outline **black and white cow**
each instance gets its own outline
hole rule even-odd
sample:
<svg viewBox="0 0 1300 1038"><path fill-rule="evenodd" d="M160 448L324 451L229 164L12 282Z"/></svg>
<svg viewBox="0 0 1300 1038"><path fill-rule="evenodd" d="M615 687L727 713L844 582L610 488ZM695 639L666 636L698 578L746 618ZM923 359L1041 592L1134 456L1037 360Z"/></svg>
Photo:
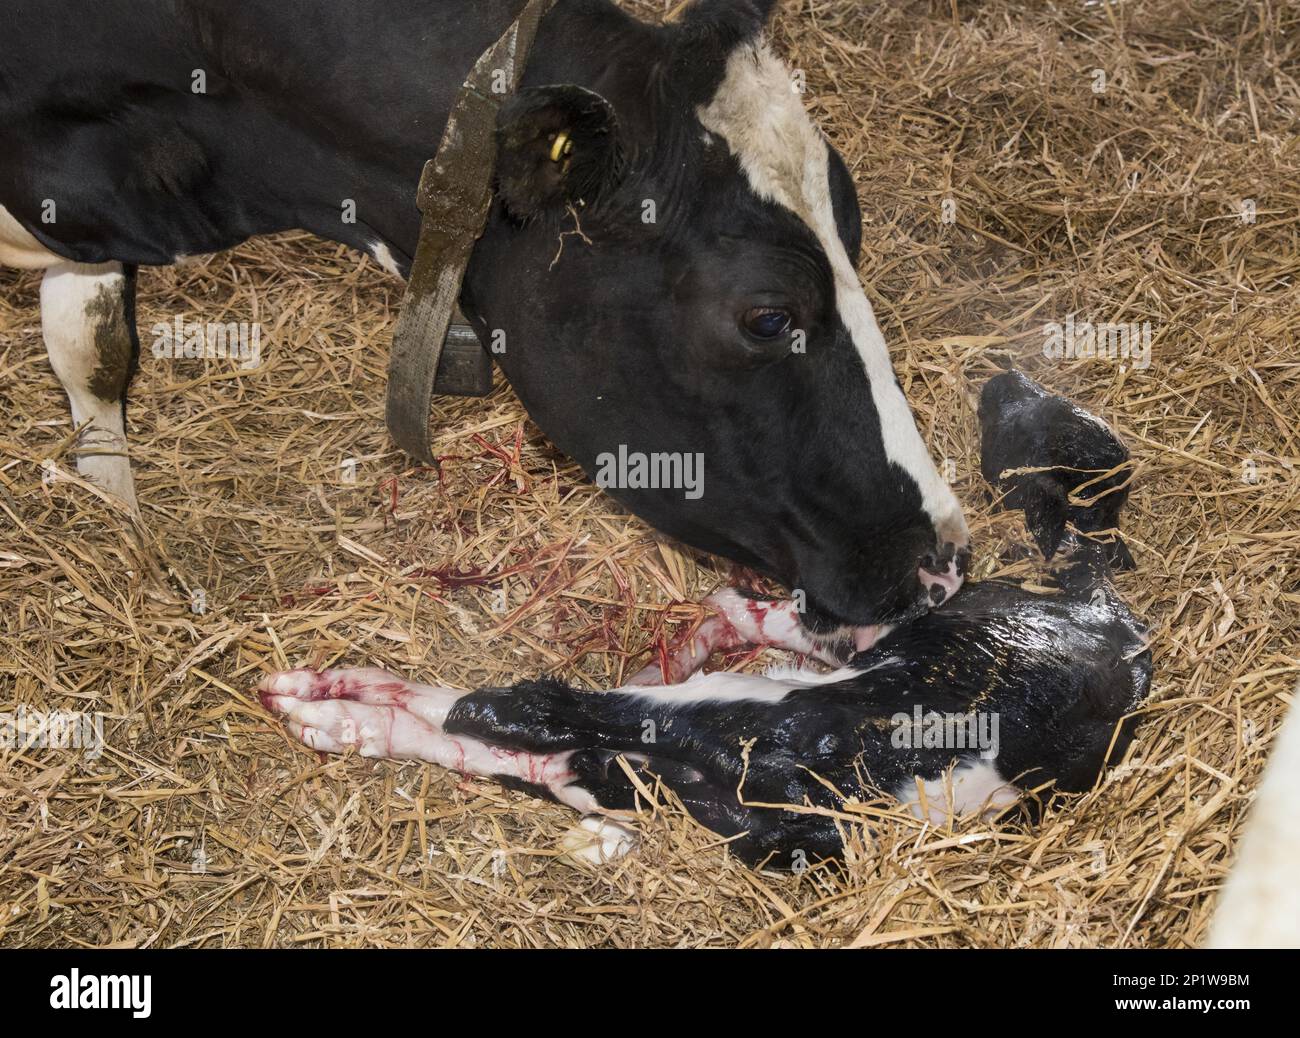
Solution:
<svg viewBox="0 0 1300 1038"><path fill-rule="evenodd" d="M755 566L807 595L807 624L819 630L901 621L949 595L961 584L968 534L958 503L936 470L893 372L886 345L855 270L861 226L853 181L841 158L807 118L791 74L760 39L775 0L698 0L672 25L641 24L606 0L560 0L544 20L519 91L500 113L497 199L465 280L460 304L481 335L507 344L499 361L532 417L554 442L594 475L601 454L702 456L708 472L703 494L615 486L609 492L654 526L695 547ZM134 506L125 430L125 395L138 352L132 299L135 268L231 247L251 236L298 227L366 251L396 275L408 272L419 226L414 190L468 68L521 10L519 0L46 0L6 8L0 44L0 264L45 270L40 311L47 351L84 434L79 469ZM573 142L572 160L559 166L548 157L558 132Z"/></svg>
<svg viewBox="0 0 1300 1038"><path fill-rule="evenodd" d="M584 692L550 678L466 692L415 684L380 670L295 671L269 676L258 687L263 706L284 717L295 736L316 750L424 760L557 800L587 814L584 843L568 849L597 861L628 848L632 833L601 815L633 808L646 787L661 779L700 823L725 836L742 860L786 868L840 856L847 805L889 794L936 824L971 813L997 814L1029 792L1051 794L1089 790L1106 764L1122 757L1135 732L1134 710L1146 699L1152 670L1146 631L1111 587L1104 567L1083 566L1051 596L993 580L973 584L950 602L909 622L858 631L852 642L809 635L794 604L725 591L709 600L715 614L670 654L613 692ZM1020 461L1019 452L1062 423L1095 426L1095 418L1078 409L1065 418L1053 407L1027 414L1020 394L983 397L983 462ZM745 645L776 645L839 667L828 673L788 669L757 675L726 673L695 676L713 652ZM1092 435L1065 436L1055 462L1072 470L1086 468L1097 450ZM1095 546L1072 541L1063 550L1085 555Z"/></svg>

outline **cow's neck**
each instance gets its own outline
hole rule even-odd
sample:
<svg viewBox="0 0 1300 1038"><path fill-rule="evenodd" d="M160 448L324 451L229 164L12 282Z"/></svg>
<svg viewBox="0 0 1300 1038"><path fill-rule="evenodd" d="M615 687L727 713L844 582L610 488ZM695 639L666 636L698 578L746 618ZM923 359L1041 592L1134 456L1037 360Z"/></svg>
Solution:
<svg viewBox="0 0 1300 1038"><path fill-rule="evenodd" d="M418 235L419 215L414 203L415 188L425 161L435 153L448 115L465 76L477 57L503 33L523 5L522 0L491 0L478 4L428 4L429 30L425 39L416 38L407 25L377 26L372 36L350 43L329 97L309 97L299 117L308 138L294 165L297 184L281 185L276 191L296 190L299 225L321 236L367 251L383 262L390 257L404 275ZM627 46L626 34L647 31L606 0L559 0L540 30L524 80L528 83L572 82L595 87L606 76L613 54ZM464 9L475 11L467 25Z"/></svg>

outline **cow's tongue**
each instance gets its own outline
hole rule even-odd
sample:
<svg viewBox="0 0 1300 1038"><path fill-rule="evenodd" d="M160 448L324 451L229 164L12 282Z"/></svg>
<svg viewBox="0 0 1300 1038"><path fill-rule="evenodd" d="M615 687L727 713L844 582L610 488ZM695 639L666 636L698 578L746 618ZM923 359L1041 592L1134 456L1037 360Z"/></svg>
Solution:
<svg viewBox="0 0 1300 1038"><path fill-rule="evenodd" d="M877 641L891 630L894 625L882 624L864 626L853 628L853 638L856 651L861 652L871 648Z"/></svg>
<svg viewBox="0 0 1300 1038"><path fill-rule="evenodd" d="M896 628L894 624L868 625L844 627L829 635L813 635L814 643L820 645L822 650L841 665L846 664L853 655L870 649L882 638Z"/></svg>

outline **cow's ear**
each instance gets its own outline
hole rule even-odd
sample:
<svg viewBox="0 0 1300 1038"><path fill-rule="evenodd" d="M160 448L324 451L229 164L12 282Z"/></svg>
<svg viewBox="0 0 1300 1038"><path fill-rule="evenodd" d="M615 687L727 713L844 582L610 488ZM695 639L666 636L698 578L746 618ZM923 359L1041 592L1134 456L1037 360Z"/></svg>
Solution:
<svg viewBox="0 0 1300 1038"><path fill-rule="evenodd" d="M732 43L756 36L768 22L779 0L696 0L683 9L678 18L681 25L689 29L703 29Z"/></svg>
<svg viewBox="0 0 1300 1038"><path fill-rule="evenodd" d="M611 105L599 94L575 85L554 85L521 89L501 108L497 129L498 152L496 172L498 192L511 214L520 219L529 219L566 205L593 201L617 182L623 167L623 152L616 115Z"/></svg>
<svg viewBox="0 0 1300 1038"><path fill-rule="evenodd" d="M1045 558L1050 560L1060 545L1065 533L1068 506L1065 490L1059 481L1045 475L1038 475L1024 487L1021 495L1026 524Z"/></svg>
<svg viewBox="0 0 1300 1038"><path fill-rule="evenodd" d="M682 10L672 25L674 49L670 67L672 79L690 96L700 96L705 102L713 96L726 69L729 56L740 46L752 43L760 36L779 0L695 0Z"/></svg>

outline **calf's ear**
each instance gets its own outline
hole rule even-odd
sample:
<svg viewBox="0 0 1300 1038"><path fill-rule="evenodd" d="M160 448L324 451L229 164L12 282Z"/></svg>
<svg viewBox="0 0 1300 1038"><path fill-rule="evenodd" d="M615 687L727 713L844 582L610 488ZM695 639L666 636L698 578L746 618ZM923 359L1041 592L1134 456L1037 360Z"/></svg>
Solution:
<svg viewBox="0 0 1300 1038"><path fill-rule="evenodd" d="M1115 570L1130 570L1136 567L1136 563L1126 543L1116 535L1114 539L1107 547L1107 557L1109 565Z"/></svg>
<svg viewBox="0 0 1300 1038"><path fill-rule="evenodd" d="M1065 533L1068 506L1066 494L1061 482L1046 475L1037 475L1024 487L1021 495L1026 524L1045 558L1050 560L1058 549Z"/></svg>
<svg viewBox="0 0 1300 1038"><path fill-rule="evenodd" d="M497 120L497 191L512 215L525 220L581 202L590 203L618 183L623 167L623 152L617 118L611 104L599 94L578 86L566 84L521 89L503 106Z"/></svg>

